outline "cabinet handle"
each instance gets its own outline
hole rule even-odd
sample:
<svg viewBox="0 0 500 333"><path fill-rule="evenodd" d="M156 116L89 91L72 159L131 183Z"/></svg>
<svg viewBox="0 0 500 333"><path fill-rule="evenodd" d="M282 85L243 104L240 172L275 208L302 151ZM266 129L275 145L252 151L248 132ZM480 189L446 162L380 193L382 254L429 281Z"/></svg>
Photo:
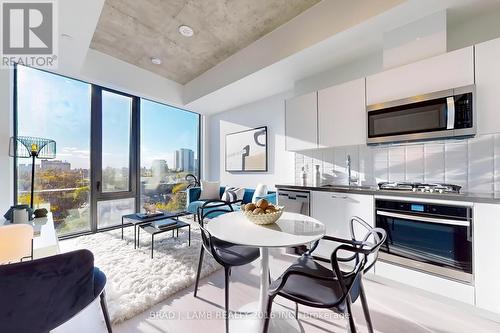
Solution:
<svg viewBox="0 0 500 333"><path fill-rule="evenodd" d="M332 195L332 198L347 199L348 199L348 196L342 196Z"/></svg>

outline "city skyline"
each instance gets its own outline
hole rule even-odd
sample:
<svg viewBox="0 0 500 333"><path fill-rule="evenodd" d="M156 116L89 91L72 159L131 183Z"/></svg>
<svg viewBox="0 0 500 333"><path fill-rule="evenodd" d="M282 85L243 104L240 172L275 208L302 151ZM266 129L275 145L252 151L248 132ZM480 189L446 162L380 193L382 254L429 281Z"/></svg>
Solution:
<svg viewBox="0 0 500 333"><path fill-rule="evenodd" d="M141 165L141 169L155 170L155 167L159 168L163 165L167 171L195 171L197 168L197 160L194 156L194 152L190 149L185 148L181 148L173 153L174 154L184 151L188 151L188 162L179 166L177 161L176 163L175 158L174 158L172 163L168 163L167 159L157 159L153 160L150 167L144 166L146 165ZM72 167L72 163L66 160L48 159L36 159L36 169L41 171L50 170L70 171L71 170L88 170L90 168ZM19 161L18 166L19 170L25 170L31 171L31 163L20 163ZM185 170L182 166L186 165L188 166ZM161 165L156 166L157 162Z"/></svg>

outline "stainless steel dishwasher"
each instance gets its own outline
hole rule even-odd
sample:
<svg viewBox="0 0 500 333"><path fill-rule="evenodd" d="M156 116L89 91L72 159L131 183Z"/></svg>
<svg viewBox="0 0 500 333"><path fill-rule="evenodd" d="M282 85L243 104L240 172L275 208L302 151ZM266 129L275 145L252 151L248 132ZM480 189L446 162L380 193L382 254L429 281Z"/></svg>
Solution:
<svg viewBox="0 0 500 333"><path fill-rule="evenodd" d="M291 190L285 189L278 189L278 197L277 201L279 206L284 206L286 212L290 212L303 214L309 216L310 214L310 192L306 191Z"/></svg>

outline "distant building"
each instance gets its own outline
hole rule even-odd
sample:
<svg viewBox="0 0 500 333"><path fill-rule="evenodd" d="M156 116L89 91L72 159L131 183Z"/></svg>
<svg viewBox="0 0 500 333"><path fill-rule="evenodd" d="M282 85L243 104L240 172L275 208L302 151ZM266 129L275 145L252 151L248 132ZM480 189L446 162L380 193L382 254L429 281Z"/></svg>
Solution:
<svg viewBox="0 0 500 333"><path fill-rule="evenodd" d="M30 164L19 164L18 167L18 173L21 174L27 173L31 173L32 167L32 165ZM39 167L40 166L36 165L35 167L38 171Z"/></svg>
<svg viewBox="0 0 500 333"><path fill-rule="evenodd" d="M41 160L41 171L53 170L62 171L70 171L71 169L71 165L69 162L65 161L64 162L60 160Z"/></svg>
<svg viewBox="0 0 500 333"><path fill-rule="evenodd" d="M176 151L175 153L174 160L174 167L177 171L181 171L190 172L194 171L194 165L195 167L194 158L194 151L190 149L182 148L181 149Z"/></svg>
<svg viewBox="0 0 500 333"><path fill-rule="evenodd" d="M176 150L174 154L174 170L178 171L180 167L181 161L180 163L181 158L180 155L180 151Z"/></svg>
<svg viewBox="0 0 500 333"><path fill-rule="evenodd" d="M164 160L153 160L152 163L151 173L152 177L157 178L164 178L166 175L168 171L168 166L166 161Z"/></svg>

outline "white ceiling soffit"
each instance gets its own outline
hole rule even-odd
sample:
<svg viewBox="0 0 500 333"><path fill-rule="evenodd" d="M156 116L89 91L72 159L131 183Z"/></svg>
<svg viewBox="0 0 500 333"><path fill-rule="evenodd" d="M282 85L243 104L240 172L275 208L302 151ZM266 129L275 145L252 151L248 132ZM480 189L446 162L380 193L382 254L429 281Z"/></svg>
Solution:
<svg viewBox="0 0 500 333"><path fill-rule="evenodd" d="M238 106L292 89L296 81L346 63L381 49L383 45L383 33L438 11L451 8L458 9L487 3L491 0L409 0L380 14L364 20L359 24L348 25L343 29L337 26L337 32L331 33L329 38L314 36L318 39L315 43L313 38L307 40L307 34L316 33L314 29L302 29L302 33L297 34L296 24L307 27L303 20L309 19L313 22L319 22L318 30L329 30L330 23L321 20L326 10L325 4L335 3L338 1L323 1L276 30L249 46L185 85L184 90L184 101L188 109L204 114L211 114L224 111ZM287 37L290 32L297 40L288 47ZM279 35L283 43L270 45L270 41L275 42L274 33ZM380 5L381 1L351 1L355 3L376 3ZM286 52L291 53L284 57L278 58ZM330 15L329 21L336 21ZM273 54L266 47L275 52Z"/></svg>
<svg viewBox="0 0 500 333"><path fill-rule="evenodd" d="M397 5L401 4L405 0L325 0L308 9L288 22L202 74L185 85L184 101L188 103L260 70L281 60L360 23Z"/></svg>
<svg viewBox="0 0 500 333"><path fill-rule="evenodd" d="M59 55L57 72L68 75L77 75L85 59L102 9L104 4L104 0L65 0L57 2L59 13L58 17L59 33ZM63 38L63 34L68 35Z"/></svg>

